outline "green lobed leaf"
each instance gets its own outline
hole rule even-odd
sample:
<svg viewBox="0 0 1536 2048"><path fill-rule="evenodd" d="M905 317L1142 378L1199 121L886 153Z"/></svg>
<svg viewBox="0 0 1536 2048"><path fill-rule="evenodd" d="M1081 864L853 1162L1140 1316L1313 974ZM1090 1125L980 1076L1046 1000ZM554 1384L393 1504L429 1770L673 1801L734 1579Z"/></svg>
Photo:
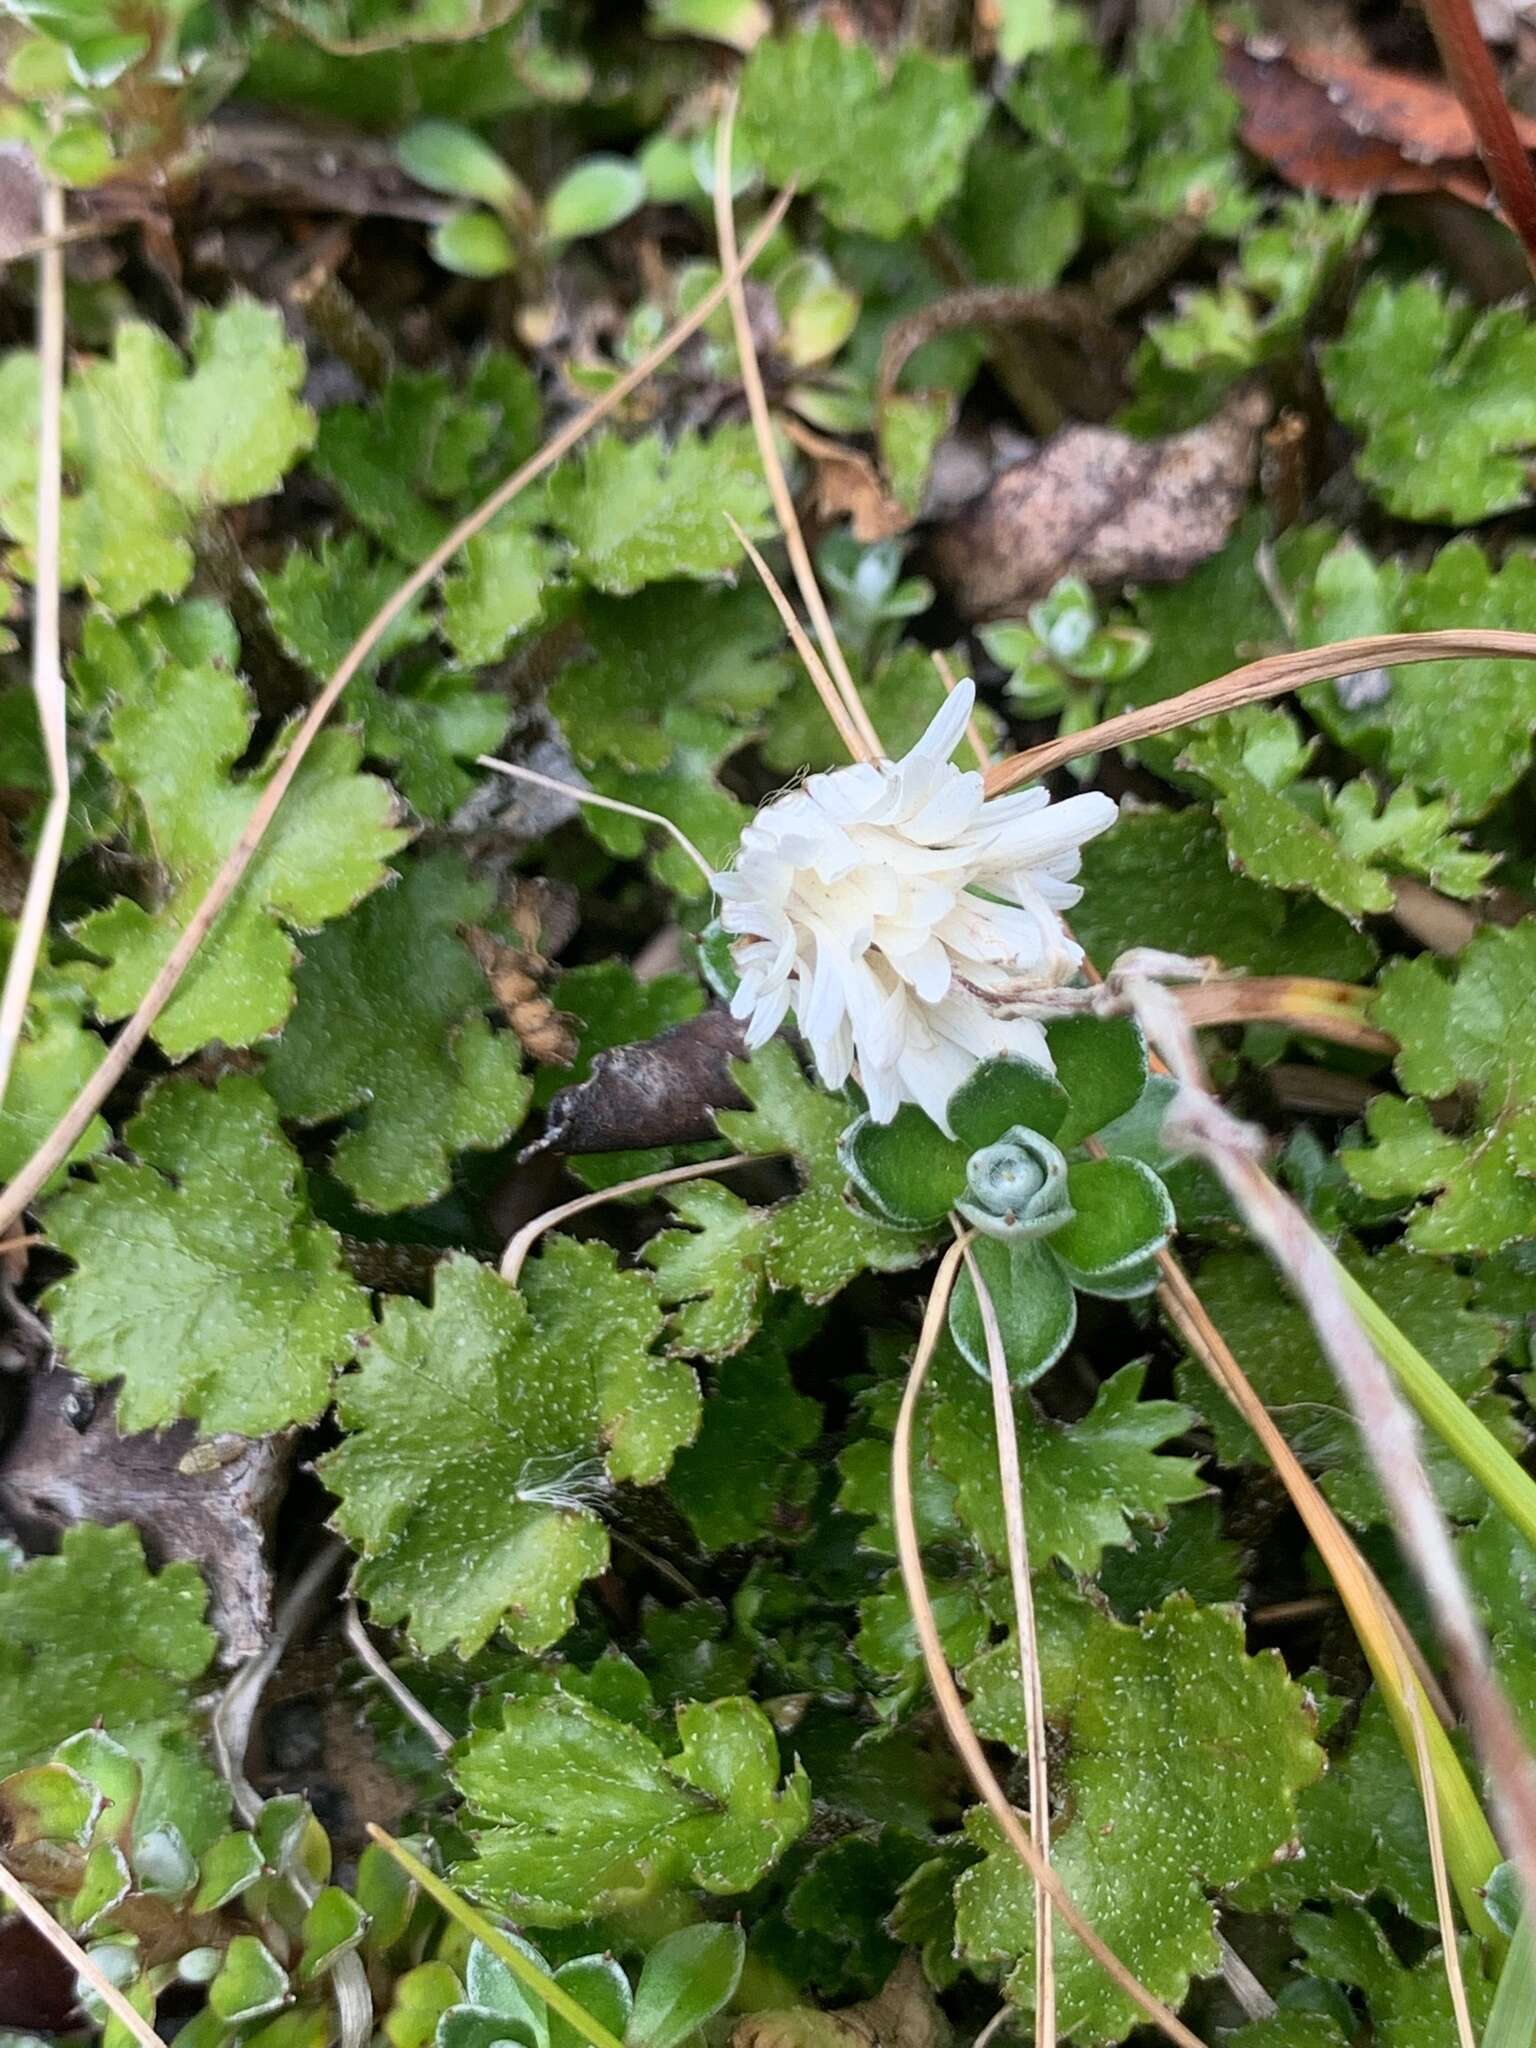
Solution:
<svg viewBox="0 0 1536 2048"><path fill-rule="evenodd" d="M454 1764L475 1853L454 1875L471 1892L527 1925L565 1927L622 1902L636 1903L678 1883L723 1895L750 1889L810 1821L810 1784L798 1767L783 1786L773 1727L753 1701L737 1698L687 1706L677 1713L681 1751L669 1758L644 1734L570 1695L556 1692L543 1698L504 1702L501 1727L473 1734Z"/></svg>
<svg viewBox="0 0 1536 2048"><path fill-rule="evenodd" d="M0 1113L0 1178L11 1179L26 1164L95 1072L105 1051L101 1040L84 1026L85 996L72 969L55 966L45 960L39 963ZM100 1150L110 1134L103 1118L95 1115L72 1147L64 1165L46 1182L44 1192L53 1193L64 1183L68 1166L82 1164ZM4 954L9 955L11 933L0 923Z"/></svg>
<svg viewBox="0 0 1536 2048"><path fill-rule="evenodd" d="M819 1441L823 1417L818 1403L795 1389L782 1342L771 1329L720 1368L705 1399L698 1437L675 1454L667 1489L687 1519L699 1543L710 1551L756 1541L773 1528L776 1508L798 1504L807 1492L808 1471L801 1455Z"/></svg>
<svg viewBox="0 0 1536 2048"><path fill-rule="evenodd" d="M483 972L464 944L462 929L487 923L496 907L493 886L473 878L454 854L442 851L410 861L394 886L378 892L353 914L306 943L296 978L299 1001L265 1068L266 1082L285 1117L309 1125L356 1112L334 1151L332 1168L365 1208L390 1210L427 1203L448 1189L457 1152L501 1146L523 1118L532 1092L514 1033L492 1032L485 1013L492 1002Z"/></svg>
<svg viewBox="0 0 1536 2048"><path fill-rule="evenodd" d="M302 351L286 339L279 311L238 293L223 308L194 310L190 331L190 372L172 343L148 325L133 320L117 327L113 357L86 361L71 379L64 397L63 453L70 484L62 505L61 576L66 588L82 585L112 613L130 613L156 595L177 596L192 579L196 523L218 507L238 505L271 493L315 437L315 417L297 397L305 373ZM37 459L35 431L8 433L0 460L0 524L23 546L15 560L28 574L35 535ZM30 423L38 418L37 358L13 354L0 363L0 405L8 421Z"/></svg>
<svg viewBox="0 0 1536 2048"><path fill-rule="evenodd" d="M1323 375L1330 400L1339 417L1363 438L1355 467L1390 512L1402 518L1457 525L1483 520L1531 501L1525 456L1536 443L1536 329L1518 306L1506 305L1480 313L1427 277L1398 285L1382 277L1367 284L1353 306L1341 338L1323 352Z"/></svg>
<svg viewBox="0 0 1536 2048"><path fill-rule="evenodd" d="M47 1210L48 1237L77 1267L47 1292L56 1341L74 1371L98 1383L120 1381L116 1411L119 1427L130 1433L189 1417L207 1434L229 1431L256 1436L316 1417L328 1403L332 1376L370 1320L367 1299L343 1268L336 1233L312 1221L300 1178L300 1162L281 1132L276 1107L253 1078L231 1073L212 1091L181 1077L159 1083L124 1134L138 1161L99 1160L92 1183L74 1185Z"/></svg>
<svg viewBox="0 0 1536 2048"><path fill-rule="evenodd" d="M424 1654L454 1646L467 1658L501 1626L521 1648L542 1650L571 1626L576 1588L607 1565L607 1534L592 1505L602 1492L602 1474L652 1484L697 1426L698 1392L688 1366L651 1355L662 1319L646 1274L620 1271L609 1248L553 1239L515 1292L474 1260L455 1254L438 1268L432 1306L393 1298L358 1370L338 1390L338 1412L350 1435L321 1462L327 1483L340 1499L335 1522L362 1553L355 1584L379 1621L404 1621Z"/></svg>
<svg viewBox="0 0 1536 2048"><path fill-rule="evenodd" d="M1367 1109L1369 1147L1340 1153L1351 1178L1368 1194L1386 1200L1439 1193L1429 1208L1417 1210L1409 1224L1408 1242L1425 1252L1495 1251L1536 1231L1536 926L1528 924L1479 931L1449 973L1427 954L1390 964L1371 1017L1400 1041L1395 1068L1401 1083L1417 1097L1439 1098L1461 1087L1476 1095L1470 1133L1438 1129L1423 1103L1379 1096Z"/></svg>
<svg viewBox="0 0 1536 2048"><path fill-rule="evenodd" d="M827 1300L864 1270L893 1271L919 1263L923 1245L909 1233L856 1212L845 1199L846 1174L839 1153L839 1139L847 1118L847 1105L811 1086L803 1077L788 1046L776 1040L748 1060L732 1064L737 1083L752 1105L749 1111L717 1111L715 1119L722 1135L738 1150L756 1156L791 1154L803 1183L800 1192L772 1208L764 1269L773 1288L796 1288L811 1303Z"/></svg>
<svg viewBox="0 0 1536 2048"><path fill-rule="evenodd" d="M1305 1956L1304 1967L1312 1977L1357 1989L1369 2008L1372 2036L1384 2048L1417 2048L1417 2043L1454 2039L1456 2025L1444 1961L1438 1949L1432 1948L1411 1969L1400 1963L1379 1925L1364 1909L1339 1908L1330 1915L1303 1914L1293 1922L1294 1935ZM1492 2005L1494 1969L1486 1948L1469 1936L1460 1937L1462 1972L1472 2026L1480 2030Z"/></svg>
<svg viewBox="0 0 1536 2048"><path fill-rule="evenodd" d="M662 1231L648 1242L642 1255L655 1272L658 1298L676 1311L671 1325L673 1350L718 1361L738 1353L760 1326L767 1289L765 1264L773 1227L771 1211L753 1207L720 1183L702 1180L667 1191L665 1201L684 1227Z"/></svg>
<svg viewBox="0 0 1536 2048"><path fill-rule="evenodd" d="M1088 1602L1043 1580L1037 1593L1046 1712L1067 1735L1066 1762L1053 1773L1054 1788L1072 1818L1053 1843L1053 1866L1095 1928L1149 1990L1178 2006L1194 1976L1212 1974L1220 1965L1210 1889L1232 1884L1265 1866L1295 1838L1297 1795L1322 1769L1303 1696L1274 1652L1247 1656L1239 1617L1229 1608L1201 1608L1178 1594L1131 1629L1098 1613ZM957 1932L963 1951L974 1963L1005 1965L1009 1999L1026 2008L1033 1994L1033 1886L991 1818L976 1808L966 1828L986 1853L957 1883ZM1057 1930L1056 1952L1060 2032L1099 2042L1124 2038L1140 2017L1069 1933ZM1022 1707L1012 1644L1003 1644L969 1668L973 1716L982 1735L1023 1750Z"/></svg>
<svg viewBox="0 0 1536 2048"><path fill-rule="evenodd" d="M655 434L628 444L612 433L585 444L579 457L556 471L545 491L545 516L571 543L573 570L587 582L608 595L623 595L668 578L712 579L727 574L741 561L741 548L724 516L728 512L751 539L763 539L773 531L770 504L751 430L744 425L722 427L707 439L686 431L669 445Z"/></svg>
<svg viewBox="0 0 1536 2048"><path fill-rule="evenodd" d="M843 42L826 23L756 44L743 73L739 132L742 146L773 181L818 191L825 214L836 224L890 239L914 223L930 224L958 187L967 151L985 119L985 103L971 87L967 64L913 47L902 50L886 80L871 48L860 42Z"/></svg>
<svg viewBox="0 0 1536 2048"><path fill-rule="evenodd" d="M128 1015L145 994L248 821L285 748L281 735L258 772L236 779L230 771L249 744L256 713L240 679L212 663L191 667L171 662L147 675L116 708L102 755L136 800L145 841L163 877L154 909L126 896L80 920L73 935L106 966L81 969L99 1014L110 1020ZM386 862L408 836L394 828L393 794L381 780L358 772L360 750L354 735L339 730L322 733L311 746L241 882L152 1028L161 1047L182 1058L213 1038L240 1047L280 1027L292 1005L295 949L285 927L312 929L339 916L386 878Z"/></svg>

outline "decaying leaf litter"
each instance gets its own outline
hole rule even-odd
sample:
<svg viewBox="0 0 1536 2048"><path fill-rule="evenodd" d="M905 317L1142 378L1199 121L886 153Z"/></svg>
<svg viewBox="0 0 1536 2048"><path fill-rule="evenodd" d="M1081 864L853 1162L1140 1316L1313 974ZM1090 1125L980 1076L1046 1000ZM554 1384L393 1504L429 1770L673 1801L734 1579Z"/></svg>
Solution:
<svg viewBox="0 0 1536 2048"><path fill-rule="evenodd" d="M1123 2038L1142 2016L1186 2042L1528 2041L1529 1703L1529 1106L1530 446L1519 242L1475 211L1478 154L1517 228L1529 178L1499 93L1523 91L1518 34L1499 79L1464 6L1437 0L1430 42L1337 20L1277 44L1203 14L1127 23L1009 5L943 20L653 3L619 25L523 7L443 22L314 8L244 23L16 15L10 52L18 249L54 244L8 278L10 416L40 422L0 451L13 628L5 724L12 1064L1 1122L11 1338L0 1498L17 1538L0 1601L6 1744L0 2025L228 2041L773 2041ZM889 997L882 1025L817 965L817 920L849 915L847 863L803 895L800 841L778 837L733 950L711 915L742 836L842 807L857 834L901 832L912 896L838 944ZM1111 974L1089 1001L1062 950L926 881L963 815L1019 851L1002 900ZM1055 806L1115 799L1114 827L1049 846L1009 794L1047 774ZM805 952L729 1003L751 944L779 930ZM953 993L992 929L1010 932L1002 984ZM771 581L781 532L809 634Z"/></svg>

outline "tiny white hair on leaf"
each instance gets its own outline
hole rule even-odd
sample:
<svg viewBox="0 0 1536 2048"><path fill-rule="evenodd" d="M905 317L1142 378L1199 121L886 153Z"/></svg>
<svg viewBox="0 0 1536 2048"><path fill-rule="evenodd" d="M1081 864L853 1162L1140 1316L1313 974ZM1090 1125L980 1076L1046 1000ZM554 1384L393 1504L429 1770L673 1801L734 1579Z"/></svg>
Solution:
<svg viewBox="0 0 1536 2048"><path fill-rule="evenodd" d="M524 1463L512 1494L517 1503L573 1512L595 1511L601 1500L614 1489L600 1458L576 1458L556 1452L534 1455Z"/></svg>
<svg viewBox="0 0 1536 2048"><path fill-rule="evenodd" d="M1091 791L1055 803L1042 786L987 800L981 772L963 771L951 761L975 705L974 683L957 684L914 747L900 760L865 761L808 777L799 787L764 804L744 830L733 865L712 877L740 978L731 1013L745 1024L748 1051L766 1043L792 1011L822 1082L832 1089L856 1078L877 1121L889 1122L904 1102L916 1103L944 1130L948 1098L981 1059L1017 1055L1054 1070L1043 1026L1028 1008L1075 977L1084 957L1062 920L1082 894L1075 881L1084 844L1113 825L1119 812L1111 797Z"/></svg>

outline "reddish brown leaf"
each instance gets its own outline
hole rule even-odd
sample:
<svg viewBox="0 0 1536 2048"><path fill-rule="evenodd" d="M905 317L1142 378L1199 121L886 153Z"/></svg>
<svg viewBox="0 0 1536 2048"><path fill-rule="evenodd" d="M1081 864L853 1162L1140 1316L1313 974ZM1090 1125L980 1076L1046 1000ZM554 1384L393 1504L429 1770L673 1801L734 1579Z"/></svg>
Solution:
<svg viewBox="0 0 1536 2048"><path fill-rule="evenodd" d="M1447 192L1479 206L1489 204L1489 186L1477 154L1475 134L1449 84L1393 69L1355 62L1320 48L1255 40L1227 42L1225 77L1243 107L1243 142L1294 185L1335 199L1434 191ZM1536 120L1516 115L1517 130L1526 148L1536 149Z"/></svg>

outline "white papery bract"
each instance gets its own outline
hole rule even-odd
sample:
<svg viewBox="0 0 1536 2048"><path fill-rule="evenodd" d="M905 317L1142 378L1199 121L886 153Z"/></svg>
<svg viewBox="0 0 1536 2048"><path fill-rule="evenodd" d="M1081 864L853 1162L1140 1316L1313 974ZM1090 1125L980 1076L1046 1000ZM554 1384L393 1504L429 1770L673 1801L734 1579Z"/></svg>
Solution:
<svg viewBox="0 0 1536 2048"><path fill-rule="evenodd" d="M945 1130L948 1098L980 1060L1005 1053L1053 1068L1044 1030L1026 1011L1031 997L1071 980L1083 958L1060 916L1082 896L1075 882L1083 844L1115 822L1117 806L1108 796L1088 792L1054 804L1041 787L986 801L980 772L963 772L950 761L974 703L974 685L958 685L915 746L899 761L866 762L810 777L798 788L766 804L743 832L734 866L714 878L740 979L731 1007L753 1050L773 1036L791 1009L824 1084L836 1088L855 1076L877 1121L889 1122L903 1102L915 1102Z"/></svg>

